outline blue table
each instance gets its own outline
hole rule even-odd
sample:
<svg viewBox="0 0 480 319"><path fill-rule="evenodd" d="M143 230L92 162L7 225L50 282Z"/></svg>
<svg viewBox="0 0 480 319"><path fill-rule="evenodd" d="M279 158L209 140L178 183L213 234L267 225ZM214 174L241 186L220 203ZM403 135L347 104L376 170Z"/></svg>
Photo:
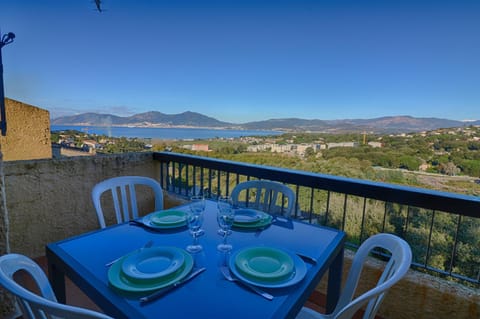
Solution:
<svg viewBox="0 0 480 319"><path fill-rule="evenodd" d="M113 226L47 245L46 252L51 283L60 302L65 302L65 276L67 276L89 296L104 311L114 318L213 318L226 317L230 319L241 318L294 318L327 270L329 270L327 301L327 311L333 309L338 299L340 291L345 233L337 230L290 220L279 220L263 231L235 231L227 238L236 250L247 246L260 245L277 247L304 254L314 257L318 262L314 265L307 263L308 272L303 280L294 286L278 289L264 289L275 296L274 301L269 301L234 283L226 281L220 272L219 267L225 260L225 256L217 251L216 247L222 238L217 234L218 226L216 220L216 202L207 200L204 225L205 234L199 239L204 248L203 252L194 256L196 266L204 266L208 269L188 283L157 300L145 305L139 305L138 296L132 297L119 294L109 287L105 263L139 248L151 239L159 246L175 246L184 248L193 240L186 229L157 232L126 223ZM180 206L179 210L187 210L187 206Z"/></svg>

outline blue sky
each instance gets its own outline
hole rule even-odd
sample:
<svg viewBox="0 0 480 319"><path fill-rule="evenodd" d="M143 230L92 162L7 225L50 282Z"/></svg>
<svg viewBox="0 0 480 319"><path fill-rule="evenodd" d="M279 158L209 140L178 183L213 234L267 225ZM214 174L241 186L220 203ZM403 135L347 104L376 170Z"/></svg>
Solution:
<svg viewBox="0 0 480 319"><path fill-rule="evenodd" d="M226 121L237 123L275 118L336 119L369 118L394 115L456 119L480 119L480 0L425 1L319 0L313 1L295 0L257 1L245 0L191 1L103 0L102 5L106 12L98 13L92 0L2 0L0 4L0 29L2 34L11 31L16 34L15 42L2 48L6 96L49 110L52 118L86 112L108 113L123 116L154 110L169 114L194 111Z"/></svg>

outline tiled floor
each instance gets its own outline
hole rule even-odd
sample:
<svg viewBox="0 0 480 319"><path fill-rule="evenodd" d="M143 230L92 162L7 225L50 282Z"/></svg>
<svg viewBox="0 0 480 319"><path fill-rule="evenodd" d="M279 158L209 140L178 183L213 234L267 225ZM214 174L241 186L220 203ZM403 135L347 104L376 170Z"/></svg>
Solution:
<svg viewBox="0 0 480 319"><path fill-rule="evenodd" d="M66 285L67 303L71 305L82 307L101 312L101 311L92 300L91 300L74 284L67 278L66 281ZM325 311L324 307L326 300L324 295L320 293L315 291L310 297L305 305L310 308L314 309L321 313ZM44 256L41 257L34 260L47 272L46 267L46 259ZM361 318L361 314L357 314L353 319ZM383 319L377 316L376 319Z"/></svg>

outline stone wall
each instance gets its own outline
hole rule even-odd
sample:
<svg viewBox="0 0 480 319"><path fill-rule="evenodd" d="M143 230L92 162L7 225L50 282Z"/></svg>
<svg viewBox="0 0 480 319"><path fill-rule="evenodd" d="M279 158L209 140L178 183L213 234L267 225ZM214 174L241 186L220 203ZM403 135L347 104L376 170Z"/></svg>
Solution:
<svg viewBox="0 0 480 319"><path fill-rule="evenodd" d="M6 98L5 102L7 125L7 132L6 136L0 136L0 143L4 161L24 160L33 159L52 158L50 126L50 116L48 111L43 109L13 100Z"/></svg>
<svg viewBox="0 0 480 319"><path fill-rule="evenodd" d="M91 191L94 185L101 181L111 177L125 175L141 175L159 179L159 164L153 160L152 153L129 153L104 156L84 157L69 157L57 159L4 162L6 200L10 225L10 234L9 238L11 251L27 255L31 257L37 257L45 254L45 245L50 242L56 241L99 228L97 217L91 199ZM153 194L144 193L147 198L139 197L140 211L144 212L153 211ZM113 210L108 214L108 207L105 212L107 224L114 222Z"/></svg>

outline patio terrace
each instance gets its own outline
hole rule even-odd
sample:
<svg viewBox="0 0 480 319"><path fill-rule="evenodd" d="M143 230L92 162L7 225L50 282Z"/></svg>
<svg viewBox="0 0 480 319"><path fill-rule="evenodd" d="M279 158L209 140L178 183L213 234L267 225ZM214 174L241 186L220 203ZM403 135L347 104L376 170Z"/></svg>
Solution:
<svg viewBox="0 0 480 319"><path fill-rule="evenodd" d="M474 234L471 227L480 228L480 200L476 197L311 173L166 152L156 153L132 153L103 156L3 162L6 211L0 218L1 250L21 253L42 261L46 244L96 229L98 224L90 196L91 188L101 180L120 175L143 175L158 179L165 192L166 207L174 206L184 201L187 196L200 189L214 199L219 193L228 194L237 183L249 179L269 179L288 184L296 193L298 203L294 217L302 220L345 230L348 235L349 246L353 249L367 237L378 232L391 232L403 237L411 244L414 254L414 263L408 276L388 293L379 312L381 318L478 318L480 314L479 278L480 274L480 251L470 243ZM364 275L372 285L377 278L382 261L372 258ZM324 279L310 299L320 304L325 287ZM145 213L153 209L149 193L145 192L141 210ZM353 252L346 250L344 272L348 271ZM89 300L71 300L71 303L96 308ZM67 296L78 297L74 286L69 286ZM4 305L0 312L6 315L9 305ZM470 264L461 257L469 253ZM107 215L107 224L115 218ZM358 290L365 289L370 283L365 283Z"/></svg>

